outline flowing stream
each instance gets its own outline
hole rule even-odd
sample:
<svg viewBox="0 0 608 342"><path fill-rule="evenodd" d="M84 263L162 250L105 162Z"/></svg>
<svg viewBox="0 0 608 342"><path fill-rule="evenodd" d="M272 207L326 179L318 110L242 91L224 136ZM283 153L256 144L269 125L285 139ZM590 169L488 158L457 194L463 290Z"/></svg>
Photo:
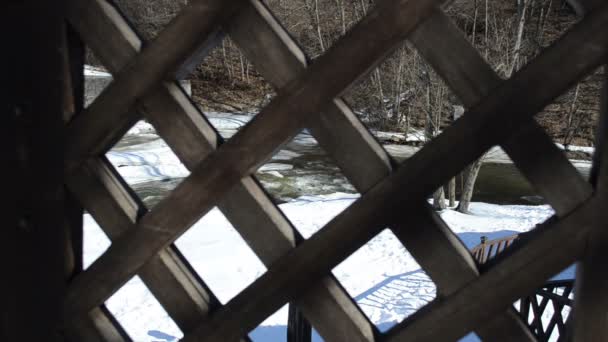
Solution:
<svg viewBox="0 0 608 342"><path fill-rule="evenodd" d="M256 177L277 202L283 202L306 195L324 195L338 192L355 193L355 189L341 173L340 170L327 154L320 148L314 139L308 132L304 131L286 145L256 173ZM481 169L475 188L473 201L477 201L500 204L540 204L544 202L517 169L500 150L494 150L487 158ZM168 176L160 179L135 183L132 187L148 206L153 206L179 184L183 178ZM227 140L249 120L250 116L219 113L212 114L210 121ZM160 140L155 134L131 134L124 137L113 151L124 153L136 153L146 149L147 144ZM385 145L389 153L400 163L418 151L415 147L403 145ZM574 165L587 178L590 163L578 162ZM457 193L461 182L457 181Z"/></svg>

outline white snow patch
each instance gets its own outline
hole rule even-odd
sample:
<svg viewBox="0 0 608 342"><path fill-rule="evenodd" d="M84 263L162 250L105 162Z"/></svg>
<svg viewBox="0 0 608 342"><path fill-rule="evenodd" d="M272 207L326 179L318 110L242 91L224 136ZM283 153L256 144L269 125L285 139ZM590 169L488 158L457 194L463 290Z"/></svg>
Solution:
<svg viewBox="0 0 608 342"><path fill-rule="evenodd" d="M128 151L112 150L106 154L111 163L115 166L117 170L125 179L130 184L134 184L154 180L164 180L174 178L182 178L188 176L189 172L167 145L160 139L138 145L137 151Z"/></svg>

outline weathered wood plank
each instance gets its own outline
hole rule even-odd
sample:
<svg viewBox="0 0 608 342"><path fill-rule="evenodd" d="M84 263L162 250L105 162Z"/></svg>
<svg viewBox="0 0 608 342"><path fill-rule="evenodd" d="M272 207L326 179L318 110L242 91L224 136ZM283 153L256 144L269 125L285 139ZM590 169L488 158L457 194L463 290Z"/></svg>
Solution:
<svg viewBox="0 0 608 342"><path fill-rule="evenodd" d="M219 197L245 175L253 171L273 154L280 145L294 136L304 125L306 114L319 112L325 104L335 97L358 77L360 73L381 60L385 51L389 50L406 37L424 17L436 3L431 1L414 2L404 0L380 5L312 66L310 71L282 92L249 124L243 128L231 139L196 168L192 174L185 180L149 214L143 217L136 229L131 230L113 244L104 255L73 281L66 305L67 314L85 311L99 304L125 282L154 254L176 238L208 211ZM349 63L335 63L344 60L343 56L350 56ZM286 110L292 112L292 117L283 115ZM283 127L279 130L271 128Z"/></svg>
<svg viewBox="0 0 608 342"><path fill-rule="evenodd" d="M69 159L79 159L98 155L104 152L121 137L124 131L120 130L135 120L129 110L135 105L136 101L164 80L174 79L174 74L182 64L198 47L209 43L209 39L215 39L220 24L229 18L244 0L227 2L217 0L209 1L200 0L189 3L181 12L157 37L153 42L142 50L129 64L114 75L114 79L87 109L73 120L69 128L69 143L66 153Z"/></svg>
<svg viewBox="0 0 608 342"><path fill-rule="evenodd" d="M485 322L487 318L505 309L515 300L528 294L530 290L542 286L544 281L569 265L583 254L586 237L595 227L593 214L602 206L600 199L592 198L564 217L538 228L525 244L518 244L498 257L499 261L476 281L468 285L453 295L431 304L418 312L389 332L386 341L402 341L406 340L425 341L454 340L465 334L476 326ZM554 247L560 245L559 249Z"/></svg>
<svg viewBox="0 0 608 342"><path fill-rule="evenodd" d="M134 228L138 219L146 212L144 206L116 172L108 160L104 157L97 159L92 159L85 162L77 169L67 176L69 188L78 198L111 240L115 240L127 231ZM200 283L195 275L190 272L190 268L176 251L174 246L170 246L151 259L142 269L139 275L144 283L183 332L191 331L201 319L208 315L209 311L219 306L219 302L204 284Z"/></svg>
<svg viewBox="0 0 608 342"><path fill-rule="evenodd" d="M220 209L267 266L294 247L299 235L267 196L253 178L245 178L222 199L218 205ZM176 85L167 83L157 89L145 97L139 109L157 129L159 133L189 169L192 169L216 147L219 138L196 108ZM311 318L320 334L327 340L346 338L352 341L369 341L372 337L375 329L334 279L330 277L317 289L310 291L311 301L303 306L304 312ZM120 47L121 36L115 36L112 40L120 42L115 45L100 45L100 48L111 50ZM96 41L89 44L96 50ZM123 64L119 59L114 63ZM123 198L116 194L115 198ZM89 33L94 29L88 28ZM318 310L321 306L325 310Z"/></svg>
<svg viewBox="0 0 608 342"><path fill-rule="evenodd" d="M500 84L501 80L454 24L438 9L433 16L412 35L411 40L424 57L442 77L459 98L463 101L465 107L474 106L486 95ZM502 145L519 169L541 195L549 202L559 215L567 213L591 195L592 189L545 132L534 120L530 121ZM436 46L443 46L440 51Z"/></svg>

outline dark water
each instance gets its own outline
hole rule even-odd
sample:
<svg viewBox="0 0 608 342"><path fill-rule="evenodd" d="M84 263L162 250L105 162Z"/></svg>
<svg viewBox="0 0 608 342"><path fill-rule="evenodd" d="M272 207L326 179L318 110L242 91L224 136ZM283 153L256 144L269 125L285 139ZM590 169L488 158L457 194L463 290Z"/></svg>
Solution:
<svg viewBox="0 0 608 342"><path fill-rule="evenodd" d="M337 192L356 193L355 189L342 174L339 169L323 151L317 149L287 161L273 161L294 166L289 170L277 170L281 177L272 172L259 172L255 175L266 191L279 203L306 195L323 195ZM473 201L501 204L545 204L544 199L538 195L535 190L513 164L505 163L484 163L481 169L474 190ZM183 179L168 179L163 181L153 181L134 185L133 187L136 192L144 201L148 207L152 207L163 198L180 183ZM589 169L582 167L579 171L584 177L588 177ZM461 186L459 179L457 177L457 195Z"/></svg>
<svg viewBox="0 0 608 342"><path fill-rule="evenodd" d="M485 163L481 169L475 187L473 201L477 201L500 204L544 204L544 201L538 194L526 179L513 164L501 163ZM578 170L586 179L589 174L589 168L579 168Z"/></svg>

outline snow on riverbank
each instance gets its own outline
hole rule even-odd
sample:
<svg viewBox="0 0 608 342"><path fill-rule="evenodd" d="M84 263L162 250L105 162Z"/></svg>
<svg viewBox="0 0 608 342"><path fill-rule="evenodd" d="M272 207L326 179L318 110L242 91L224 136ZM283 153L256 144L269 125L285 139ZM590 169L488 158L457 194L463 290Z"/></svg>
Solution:
<svg viewBox="0 0 608 342"><path fill-rule="evenodd" d="M385 230L334 269L334 273L372 322L385 329L402 320L435 297L435 286L390 231ZM226 302L265 272L266 269L219 211L214 209L178 240L176 244L192 265L222 302ZM493 238L527 230L554 213L548 206L500 206L482 203L472 203L472 215L464 215L447 210L440 214L469 247L476 245L481 235L487 235ZM135 341L171 341L183 335L162 309L138 278L134 278L106 303ZM281 209L303 235L308 238L335 216L356 200L357 195L337 193L327 196L308 196L280 205ZM85 215L85 262L87 267L109 246L109 242L89 215ZM287 318L287 311L285 307L264 321L263 325L251 334L254 340L267 342L282 341L276 336L283 336Z"/></svg>

